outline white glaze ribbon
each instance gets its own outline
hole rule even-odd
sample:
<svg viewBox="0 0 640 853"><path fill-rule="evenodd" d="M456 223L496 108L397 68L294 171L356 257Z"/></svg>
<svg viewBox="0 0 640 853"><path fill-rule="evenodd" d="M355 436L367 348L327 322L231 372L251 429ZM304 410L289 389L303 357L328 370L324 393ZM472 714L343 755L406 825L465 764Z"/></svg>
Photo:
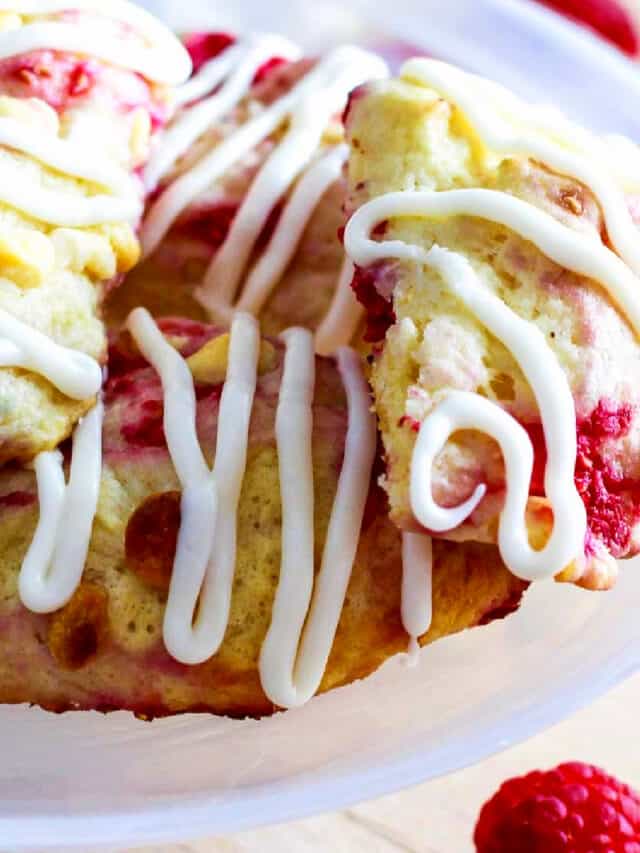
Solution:
<svg viewBox="0 0 640 853"><path fill-rule="evenodd" d="M433 501L430 482L434 459L454 433L461 430L477 430L493 438L499 445L504 459L506 488L504 504L500 513L498 543L502 559L514 574L524 580L535 581L555 576L583 552L586 529L586 510L572 482L576 455L550 459L545 470L545 491L553 510L553 530L543 549L535 550L530 546L526 521L526 510L534 458L531 442L525 429L501 407L477 394L453 390L424 421L418 434L411 467L411 505L417 519L427 528L437 532L452 530L464 522L478 506L486 491L484 485L477 486L472 496L457 507L445 509ZM551 431L549 424L543 420L545 434Z"/></svg>
<svg viewBox="0 0 640 853"><path fill-rule="evenodd" d="M345 230L345 247L355 264L362 266L393 256L423 264L426 250L397 241L376 242L369 237L374 227L381 222L394 217L428 217L436 219L457 216L467 216L481 218L504 226L537 246L543 254L560 266L600 284L624 314L636 333L640 336L640 301L637 297L640 281L619 257L604 245L574 231L561 223L545 212L513 196L494 190L476 188L437 192L433 191L392 192L368 202L353 215Z"/></svg>
<svg viewBox="0 0 640 853"><path fill-rule="evenodd" d="M329 120L342 108L351 89L368 78L387 76L386 65L376 56L354 47L340 47L319 62L292 89L227 136L168 184L148 212L141 234L145 256L151 253L184 210L240 160L287 122L283 135L255 176L219 250L215 254L200 286L194 294L213 322L228 321L236 310L259 314L293 257L312 214L330 185L339 179L349 151L345 145L336 145L323 152L320 144ZM178 93L178 103L193 104L182 111L157 146L144 178L148 187L154 187L201 136L217 122L223 121L248 93L258 68L270 56L276 55L295 60L301 54L293 44L273 36L252 36L231 46L206 64ZM331 309L322 324L319 346L327 354L351 339L361 314L345 280L347 267L343 268ZM252 254L269 216L290 190L290 194L269 244L251 270ZM197 99L213 92L199 103Z"/></svg>
<svg viewBox="0 0 640 853"><path fill-rule="evenodd" d="M69 483L65 485L62 454L58 451L44 451L34 459L40 506L40 518L31 544L24 559L19 576L19 595L24 606L35 613L49 613L63 607L70 599L80 583L88 553L94 519L97 509L101 481L103 404L100 399L92 409L80 422L73 435Z"/></svg>
<svg viewBox="0 0 640 853"><path fill-rule="evenodd" d="M384 258L412 261L436 269L448 288L513 355L533 391L539 406L547 452L544 489L554 511L554 529L544 549L535 552L529 545L524 514L530 481L524 459L519 457L515 442L522 429L510 415L491 403L492 420L482 397L456 392L450 403L446 401L423 421L416 445L411 474L411 504L417 519L428 529L442 533L461 524L477 506L485 493L481 485L467 502L449 511L435 505L432 499L430 478L432 457L449 438L448 427L485 430L502 444L507 476L507 495L501 516L499 544L504 561L516 575L531 580L556 574L582 553L586 529L586 511L574 484L576 452L575 408L567 377L539 328L521 318L479 280L470 263L464 257L436 246L428 250L396 240L376 242L369 236L376 225L392 217L474 215L502 223L526 237L555 260L561 255L567 268L586 264L573 245L576 235L549 216L516 199L492 191L464 190L447 192L392 193L369 202L356 213L346 229L345 245L354 262L363 266ZM607 259L603 266L617 274L620 265L626 269L615 255L586 241L594 250L592 257ZM532 457L530 439L524 434ZM588 265L584 274L594 274ZM504 211L515 213L511 220Z"/></svg>
<svg viewBox="0 0 640 853"><path fill-rule="evenodd" d="M143 226L142 239L145 256L152 252L179 216L194 200L231 167L271 134L310 96L322 95L323 100L334 94L334 108L339 109L341 102L353 87L370 77L386 76L385 63L373 55L356 47L345 46L336 49L321 61L290 91L222 141L193 167L171 184L150 208ZM319 123L316 114L310 107L305 115L305 123L300 119L300 137L295 138L304 143L303 130L308 135ZM338 89L343 98L337 98Z"/></svg>
<svg viewBox="0 0 640 853"><path fill-rule="evenodd" d="M145 170L144 179L148 190L153 190L176 163L204 133L232 111L249 91L256 73L267 60L276 55L289 59L297 59L301 53L295 45L276 35L252 36L227 48L218 56L206 63L194 77L178 90L176 99L177 105L183 105L214 91L212 95L181 111L160 139Z"/></svg>
<svg viewBox="0 0 640 853"><path fill-rule="evenodd" d="M433 609L432 600L433 544L430 535L406 532L402 537L402 562L403 568L401 594L401 615L403 626L410 638L408 653L413 658L419 650L419 639L428 632L432 622Z"/></svg>
<svg viewBox="0 0 640 853"><path fill-rule="evenodd" d="M0 60L37 50L50 50L65 51L94 57L117 66L137 72L153 82L177 86L187 79L191 70L191 61L188 53L177 37L162 23L145 10L126 0L14 0L0 3L0 12L13 12L30 19L21 27L0 33ZM99 17L115 20L131 30L142 40L139 44L108 32ZM37 17L71 12L96 14L96 20L59 20L46 17L40 21Z"/></svg>
<svg viewBox="0 0 640 853"><path fill-rule="evenodd" d="M610 240L620 256L636 274L640 274L640 233L634 223L625 199L624 188L615 173L617 159L611 150L600 150L596 139L578 131L562 118L523 102L500 87L441 62L429 59L414 59L405 64L402 70L403 79L414 79L431 88L461 111L482 144L490 153L506 157L523 156L539 162L557 173L574 179L589 188L601 207ZM640 190L640 170L637 156L633 159L631 177L636 191ZM489 89L487 97L478 97L478 89Z"/></svg>
<svg viewBox="0 0 640 853"><path fill-rule="evenodd" d="M316 330L315 343L316 351L319 355L328 356L353 339L359 324L364 314L364 310L358 301L351 286L355 272L353 262L345 256L334 295L331 304L327 313Z"/></svg>
<svg viewBox="0 0 640 853"><path fill-rule="evenodd" d="M296 249L313 212L323 196L340 176L349 154L348 146L341 144L331 148L311 164L295 186L279 220L268 246L254 266L247 278L236 309L258 315L269 297L275 285L285 272L295 253Z"/></svg>
<svg viewBox="0 0 640 853"><path fill-rule="evenodd" d="M13 367L28 370L44 377L62 393L73 399L81 400L89 398L98 393L102 384L102 369L96 361L86 354L60 345L42 333L20 321L4 310L0 309L0 367Z"/></svg>
<svg viewBox="0 0 640 853"><path fill-rule="evenodd" d="M328 529L320 569L314 581L314 501L312 447L313 416L312 411L315 372L312 334L302 329L293 329L283 334L287 349L276 422L283 521L280 579L273 607L271 624L261 650L259 666L263 690L275 705L288 708L305 704L318 690L330 655L357 550L376 448L376 423L370 408L370 396L358 354L345 347L337 352L337 362L346 389L349 417L344 459Z"/></svg>
<svg viewBox="0 0 640 853"><path fill-rule="evenodd" d="M215 654L223 640L229 616L236 555L236 515L246 463L249 425L257 375L257 366L260 342L257 323L247 314L236 314L232 327L226 380L220 403L215 467L210 470L202 453L196 431L196 399L192 375L185 360L164 338L150 315L143 309L137 309L129 316L128 327L142 352L160 375L165 399L164 426L167 445L182 487L181 522L164 622L164 639L167 650L175 659L187 664L201 663Z"/></svg>
<svg viewBox="0 0 640 853"><path fill-rule="evenodd" d="M0 201L16 209L41 222L60 227L81 228L116 222L136 222L142 209L142 204L139 199L130 197L120 198L108 195L81 195L63 194L57 189L48 189L38 180L27 179L16 171L15 165L0 160Z"/></svg>
<svg viewBox="0 0 640 853"><path fill-rule="evenodd" d="M85 147L51 133L34 132L34 128L24 124L14 118L0 117L0 144L29 155L42 163L63 174L83 180L110 190L115 195L122 197L131 197L140 205L139 197L140 193L139 183L124 170L88 153Z"/></svg>

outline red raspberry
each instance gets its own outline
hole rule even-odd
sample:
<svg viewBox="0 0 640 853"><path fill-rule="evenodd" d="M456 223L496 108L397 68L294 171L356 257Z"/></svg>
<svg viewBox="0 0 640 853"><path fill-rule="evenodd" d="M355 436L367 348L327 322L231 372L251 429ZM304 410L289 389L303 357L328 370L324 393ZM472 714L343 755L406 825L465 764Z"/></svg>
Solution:
<svg viewBox="0 0 640 853"><path fill-rule="evenodd" d="M639 40L633 20L627 9L616 0L540 0L543 4L589 27L630 55L637 56L639 47Z"/></svg>
<svg viewBox="0 0 640 853"><path fill-rule="evenodd" d="M563 764L550 772L537 771L505 782L494 796L483 806L475 829L474 838L477 853L640 853L640 794L596 767L577 762Z"/></svg>

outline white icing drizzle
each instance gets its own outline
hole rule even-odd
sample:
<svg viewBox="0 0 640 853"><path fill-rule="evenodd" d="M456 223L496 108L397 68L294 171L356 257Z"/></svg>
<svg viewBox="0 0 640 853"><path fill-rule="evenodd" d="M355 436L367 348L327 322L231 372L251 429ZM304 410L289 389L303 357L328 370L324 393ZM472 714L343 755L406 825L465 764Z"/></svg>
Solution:
<svg viewBox="0 0 640 853"><path fill-rule="evenodd" d="M142 209L141 200L133 198L119 198L107 195L79 196L61 193L59 189L47 189L40 181L27 179L16 170L13 164L6 162L0 162L0 200L33 218L51 225L63 227L88 227L106 223L122 221L129 222L137 220Z"/></svg>
<svg viewBox="0 0 640 853"><path fill-rule="evenodd" d="M0 11L16 12L28 18L21 27L0 33L0 60L38 49L65 50L96 57L144 74L153 81L181 83L189 75L190 61L187 52L174 35L145 11L122 0L57 2L53 0L20 0L12 3L0 3ZM71 227L85 227L120 221L136 222L142 213L140 184L123 170L106 162L94 152L87 153L85 146L10 118L0 118L0 144L29 155L56 171L109 190L109 194L81 195L64 194L57 188L50 189L40 181L29 179L10 163L0 162L0 200L34 218L51 225ZM119 21L142 38L139 44L124 32L115 36L105 32L103 16ZM70 12L93 12L96 18L38 20L38 16Z"/></svg>
<svg viewBox="0 0 640 853"><path fill-rule="evenodd" d="M553 509L554 520L552 532L544 548L535 551L530 545L525 515L533 466L533 452L531 442L524 428L500 406L476 394L453 390L425 420L418 435L411 468L411 505L419 521L429 529L438 532L454 529L471 515L485 494L485 486L479 485L469 499L457 507L446 509L435 504L431 492L430 480L434 460L452 434L460 430L478 430L492 437L499 444L504 460L507 486L504 505L500 514L498 542L502 558L513 573L524 580L537 581L557 574L582 552L586 531L586 511L573 483L573 472L575 465L575 430L570 420L564 436L551 428L549 420L543 420L545 436L550 452L545 474L545 491ZM569 438L569 432L573 434L573 448L563 446L562 439Z"/></svg>
<svg viewBox="0 0 640 853"><path fill-rule="evenodd" d="M40 516L33 540L24 559L19 577L19 595L24 606L36 613L49 613L63 607L72 596L80 582L88 552L93 523L97 508L101 480L103 403L99 400L90 412L81 420L74 433L69 482L65 485L62 454L58 451L45 451L34 459L40 505Z"/></svg>
<svg viewBox="0 0 640 853"><path fill-rule="evenodd" d="M79 195L63 194L59 188L48 188L36 179L29 179L10 162L0 162L0 200L38 220L53 225L71 227L83 227L118 221L136 221L142 213L139 182L122 169L105 162L102 158L87 153L85 148L73 142L11 118L0 118L0 144L30 156L57 172L108 189L111 194Z"/></svg>
<svg viewBox="0 0 640 853"><path fill-rule="evenodd" d="M298 48L286 40L277 36L264 35L250 37L229 47L218 56L206 63L194 77L178 90L176 100L178 106L191 102L213 91L213 94L181 112L166 132L146 167L144 179L148 189L152 191L202 134L231 112L248 93L256 73L267 60L275 55L294 60L301 54ZM214 92L224 82L220 89Z"/></svg>
<svg viewBox="0 0 640 853"><path fill-rule="evenodd" d="M599 283L624 314L636 332L640 335L640 301L637 297L639 280L622 260L604 245L567 227L545 212L516 197L494 190L475 188L437 192L433 191L393 192L372 200L357 211L350 221L345 232L345 245L355 264L364 265L395 256L398 251L403 259L423 263L424 249L397 241L374 242L367 237L374 227L387 218L421 216L437 219L458 216L470 216L484 219L506 227L537 246L543 254L560 266Z"/></svg>
<svg viewBox="0 0 640 853"><path fill-rule="evenodd" d="M357 548L376 446L376 429L367 386L357 353L344 347L337 354L339 370L346 388L349 417L344 460L308 620L307 616L314 586L314 540L312 442L315 369L312 336L308 331L293 329L283 334L287 349L276 422L283 514L281 574L271 624L261 655L260 670L264 691L274 703L286 708L309 700L319 686L332 645ZM237 511L246 464L250 418L256 383L260 340L256 319L239 311L232 324L226 381L220 404L215 466L211 472L203 455L196 432L196 400L192 376L182 356L167 343L148 312L138 308L129 317L128 326L142 353L160 374L165 402L164 425L168 448L183 489L180 530L164 624L164 642L171 656L186 664L199 664L214 655L222 644L229 617L236 556ZM296 651L307 618L296 669L296 684L292 683Z"/></svg>
<svg viewBox="0 0 640 853"><path fill-rule="evenodd" d="M338 347L353 339L364 312L353 291L351 285L354 275L354 265L347 255L343 263L338 282L329 310L316 330L315 343L316 351L319 355L327 356L336 351Z"/></svg>
<svg viewBox="0 0 640 853"><path fill-rule="evenodd" d="M299 136L309 136L316 132L316 145L312 146L307 161L314 152L319 140L318 133L324 131L326 119L319 128L318 113L324 109L325 115L330 101L331 109L328 117L338 110L352 88L371 76L384 76L386 68L382 60L358 48L345 46L336 49L313 68L293 89L226 138L192 168L170 185L150 209L144 224L142 235L145 254L152 252L181 213L190 204L229 168L237 162L271 134L300 108L306 107L298 122ZM313 102L317 103L318 110L310 109ZM306 148L310 148L308 139L300 139L307 142Z"/></svg>
<svg viewBox="0 0 640 853"><path fill-rule="evenodd" d="M232 325L227 376L220 404L215 468L210 470L202 453L196 431L196 402L193 381L189 368L178 352L167 343L149 314L143 309L137 309L129 316L128 327L141 350L160 375L165 396L164 426L168 448L182 486L182 518L164 622L164 639L168 652L182 663L195 664L205 661L217 651L223 639L229 616L231 592L236 555L236 513L246 464L249 424L256 382L260 339L256 321L248 315L238 313Z"/></svg>
<svg viewBox="0 0 640 853"><path fill-rule="evenodd" d="M427 217L467 214L501 222L534 242L543 251L550 245L557 254L569 254L568 269L586 261L577 256L576 235L549 216L524 203L499 193L483 190L462 190L449 192L392 193L369 202L355 214L347 228L344 242L355 263L365 265L384 257L410 261L436 268L448 287L496 338L511 351L533 391L539 406L547 451L545 490L554 512L553 531L544 549L535 552L529 544L525 516L531 470L521 445L528 445L531 464L533 458L530 440L516 421L503 410L475 395L453 393L423 422L414 453L411 475L411 503L417 519L428 529L442 533L457 526L471 514L484 495L484 486L479 486L471 498L458 507L446 510L434 504L431 494L431 468L433 459L456 429L481 429L496 439L503 450L507 479L507 494L500 521L499 544L504 561L515 574L529 581L557 574L582 552L586 528L586 513L573 479L576 455L575 408L567 377L539 329L513 312L490 289L483 286L466 258L436 246L428 250L399 241L374 242L369 236L376 224L394 217L422 216ZM607 261L616 272L621 262L611 253ZM518 215L504 216L504 206Z"/></svg>
<svg viewBox="0 0 640 853"><path fill-rule="evenodd" d="M37 126L8 117L0 117L0 144L33 158L56 172L107 190L106 194L74 195L32 177L9 161L0 161L0 201L48 225L70 227L89 227L106 223L136 221L142 213L139 182L122 169L71 140L58 136L59 124L54 110L48 110L54 121ZM11 3L0 3L0 11L15 12L27 17L22 26L0 34L0 60L39 48L79 51L112 60L117 64L143 73L146 66L155 63L165 67L160 77L150 73L151 78L160 81L168 74L177 76L178 83L188 76L190 64L187 54L176 38L146 12L122 0L58 2L50 0L18 0ZM61 346L0 310L0 365L33 371L45 377L63 393L75 399L84 399L97 393L101 384L100 366L85 354ZM130 35L122 33L116 38L104 33L104 15L119 20L126 28L135 30L148 44L141 43L133 49ZM96 20L38 20L37 16L71 11L97 13Z"/></svg>
<svg viewBox="0 0 640 853"><path fill-rule="evenodd" d="M337 145L329 150L307 169L296 185L281 215L269 245L252 270L247 279L237 306L238 310L247 311L255 315L259 314L277 282L282 276L293 257L298 244L315 208L331 185L339 178L348 157L349 150L347 145ZM208 293L205 286L203 297Z"/></svg>
<svg viewBox="0 0 640 853"><path fill-rule="evenodd" d="M170 182L151 207L143 225L142 238L145 256L151 253L184 210L229 169L284 124L284 134L258 172L235 217L225 241L214 258L196 295L213 319L228 318L235 308L258 313L289 263L315 207L333 182L338 179L348 152L340 144L317 156L328 121L342 108L351 89L368 79L387 75L386 65L377 57L358 48L339 47L321 61L288 92L220 142L189 169ZM184 88L180 98L186 101L220 84L212 96L190 108L178 118L155 153L146 181L153 186L212 123L226 116L247 92L256 70L267 55L295 56L295 47L272 42L273 37L255 37L247 42L234 45L210 62ZM236 294L245 275L257 240L270 213L293 186L293 190L267 250L248 276L245 288L235 305ZM348 341L338 333L352 329L354 310L343 322L335 310L327 320L322 334L340 344Z"/></svg>
<svg viewBox="0 0 640 853"><path fill-rule="evenodd" d="M338 625L357 549L376 448L376 423L370 408L369 390L357 354L348 348L338 350L337 361L347 393L349 420L343 465L328 529L320 570L314 583L314 533L312 439L312 408L314 384L313 340L310 333L300 328L284 333L287 350L276 423L283 516L282 555L280 578L272 613L272 621L260 654L260 676L265 693L277 706L292 707L306 703L317 691L324 673Z"/></svg>
<svg viewBox="0 0 640 853"><path fill-rule="evenodd" d="M102 385L102 372L99 363L85 353L62 346L14 317L0 308L0 367L18 367L43 376L60 391L75 400L84 400L98 393Z"/></svg>
<svg viewBox="0 0 640 853"><path fill-rule="evenodd" d="M131 196L140 207L139 197L140 193L139 183L130 176L125 170L87 153L86 148L51 133L44 135L19 121L8 117L1 117L0 122L0 144L27 154L60 173L83 180L110 190L116 195L123 197Z"/></svg>
<svg viewBox="0 0 640 853"><path fill-rule="evenodd" d="M14 12L33 19L19 28L0 33L0 60L36 50L57 50L92 56L107 62L139 73L151 81L171 85L179 85L187 79L191 70L191 61L187 51L174 34L150 13L126 0L12 0L12 2L0 2L0 12ZM117 21L136 34L139 40L125 39L105 29L101 17ZM66 20L37 20L37 16L47 16L71 11L96 14L96 19Z"/></svg>
<svg viewBox="0 0 640 853"><path fill-rule="evenodd" d="M430 628L432 621L432 587L433 549L431 536L424 534L404 533L402 537L402 558L403 568L401 598L401 614L403 625L410 638L408 653L413 660L419 650L419 640Z"/></svg>
<svg viewBox="0 0 640 853"><path fill-rule="evenodd" d="M99 364L92 358L86 354L60 345L37 330L23 323L4 310L0 309L0 367L12 367L25 369L41 375L49 381L62 393L73 399L82 400L93 396L99 392L102 384L102 372Z"/></svg>
<svg viewBox="0 0 640 853"><path fill-rule="evenodd" d="M436 60L416 59L405 64L401 75L406 79L415 79L434 90L460 109L489 153L506 156L524 156L545 164L549 169L578 181L589 188L601 207L610 240L620 256L636 273L640 273L640 236L625 200L625 184L640 189L640 170L636 154L621 178L616 173L624 163L598 140L574 128L560 116L525 103L498 86ZM485 89L489 89L487 98L478 97Z"/></svg>

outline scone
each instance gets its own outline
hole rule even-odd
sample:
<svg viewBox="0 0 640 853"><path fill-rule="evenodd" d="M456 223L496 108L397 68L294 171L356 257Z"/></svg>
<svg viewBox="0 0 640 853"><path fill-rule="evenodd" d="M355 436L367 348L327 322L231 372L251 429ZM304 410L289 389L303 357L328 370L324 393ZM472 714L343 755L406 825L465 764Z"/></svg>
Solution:
<svg viewBox="0 0 640 853"><path fill-rule="evenodd" d="M33 2L4 3L0 16L0 338L0 463L31 458L41 451L51 449L68 436L78 419L92 406L101 384L101 365L106 356L106 340L99 312L105 294L139 258L136 230L143 208L144 188L137 174L147 160L151 138L169 117L171 89L189 76L190 60L181 43L148 13L122 0L85 0L74 2Z"/></svg>
<svg viewBox="0 0 640 853"><path fill-rule="evenodd" d="M421 530L446 539L498 542L504 560L518 576L532 580L552 574L594 589L610 587L616 577L616 559L636 554L640 543L640 301L640 241L637 229L640 153L627 139L594 137L549 108L525 104L501 87L434 60L411 60L397 80L366 84L352 95L347 120L351 220L346 233L346 247L358 268L352 285L368 313L368 337L372 347L371 380L385 448L385 482L394 521L404 530Z"/></svg>
<svg viewBox="0 0 640 853"><path fill-rule="evenodd" d="M121 323L131 309L142 304L154 313L167 313L226 324L235 308L259 316L264 333L275 334L294 324L317 330L317 351L328 354L352 338L362 315L349 287L352 271L342 248L343 205L346 189L343 172L348 152L344 141L341 117L350 89L366 80L386 75L385 64L377 57L356 47L340 47L318 60L302 58L298 47L276 36L251 36L236 40L224 34L208 33L186 39L196 68L193 78L177 93L181 108L158 143L144 172L146 186L153 196L141 229L145 260L110 299L107 314L110 323Z"/></svg>
<svg viewBox="0 0 640 853"><path fill-rule="evenodd" d="M261 340L250 316L237 316L231 334L185 319L162 320L159 329L149 315L138 309L112 342L105 399L102 463L96 467L96 440L79 430L65 456L71 475L61 524L45 560L46 524L39 515L35 476L28 469L6 468L0 473L1 601L0 702L30 702L55 711L128 709L146 717L196 710L239 716L269 714L278 707L300 704L314 694L366 676L388 657L407 648L408 638L401 619L402 558L399 530L388 520L386 497L376 483L374 460L376 433L368 408L366 384L354 352L342 350L336 359L314 359L310 334L299 330L280 339ZM421 644L515 610L526 585L505 569L492 545L435 543L433 565L433 621ZM90 540L82 541L93 482L97 503ZM49 493L49 512L55 512L56 496Z"/></svg>

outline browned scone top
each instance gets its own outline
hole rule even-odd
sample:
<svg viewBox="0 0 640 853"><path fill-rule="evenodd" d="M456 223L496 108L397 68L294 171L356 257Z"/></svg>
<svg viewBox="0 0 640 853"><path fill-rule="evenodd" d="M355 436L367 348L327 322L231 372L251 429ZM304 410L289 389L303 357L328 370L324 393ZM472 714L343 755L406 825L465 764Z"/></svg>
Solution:
<svg viewBox="0 0 640 853"><path fill-rule="evenodd" d="M2 469L0 484L0 702L32 703L54 711L128 709L145 718L189 711L204 711L240 717L266 715L276 710L263 693L258 672L259 652L268 628L279 575L281 540L281 512L275 432L275 415L284 354L279 344L263 341L250 433L248 462L238 514L238 549L229 625L220 652L204 664L186 667L167 654L162 640L162 624L180 514L179 485L164 441L162 391L157 374L144 361L126 333L113 340L107 388L103 470L100 500L82 583L68 605L50 616L31 614L20 604L17 592L18 570L34 533L38 512L34 475L26 469ZM339 627L321 689L327 690L368 675L390 656L405 649L408 640L400 620L401 554L400 535L389 521L385 497L374 481L371 488L357 555ZM504 568L493 546L435 543L434 622L422 644L506 614L517 607L525 586ZM316 563L318 567L342 461L347 423L346 405L339 372L332 360L318 358L314 413L313 454L315 481ZM189 360L196 382L199 439L210 463L214 456L219 400L226 367L226 336L213 328L181 319L161 322L165 335Z"/></svg>

